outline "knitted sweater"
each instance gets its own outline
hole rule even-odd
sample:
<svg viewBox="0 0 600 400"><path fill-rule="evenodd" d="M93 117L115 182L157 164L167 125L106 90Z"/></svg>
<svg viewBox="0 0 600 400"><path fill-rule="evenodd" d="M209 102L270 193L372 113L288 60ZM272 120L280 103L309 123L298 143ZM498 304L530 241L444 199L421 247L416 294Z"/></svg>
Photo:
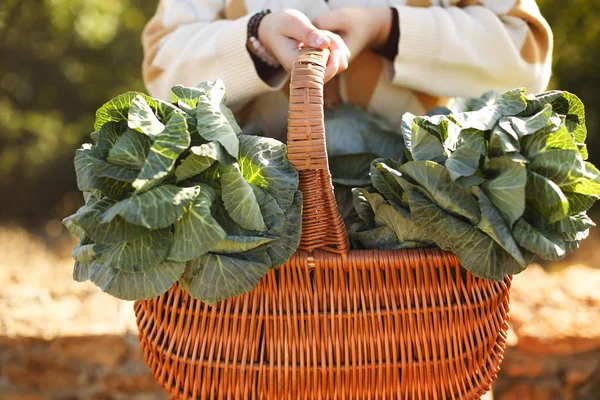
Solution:
<svg viewBox="0 0 600 400"><path fill-rule="evenodd" d="M449 97L466 96L477 97L489 90L503 91L524 86L528 92L540 92L546 88L551 74L552 36L550 28L541 15L534 0L328 0L180 0L161 0L156 13L148 23L142 35L144 51L143 76L148 91L152 96L169 99L170 88L177 84L192 86L203 80L223 79L228 94L227 103L243 120L255 120L270 135L283 139L287 118L288 73L283 72L266 83L258 75L246 47L247 22L252 14L263 9L294 8L304 13L311 19L329 10L350 6L396 7L399 15L400 34L397 57L392 62L371 51L362 52L339 77L337 84L342 101L355 103L384 118L396 128L400 125L403 113L423 114L433 107L446 104Z"/></svg>

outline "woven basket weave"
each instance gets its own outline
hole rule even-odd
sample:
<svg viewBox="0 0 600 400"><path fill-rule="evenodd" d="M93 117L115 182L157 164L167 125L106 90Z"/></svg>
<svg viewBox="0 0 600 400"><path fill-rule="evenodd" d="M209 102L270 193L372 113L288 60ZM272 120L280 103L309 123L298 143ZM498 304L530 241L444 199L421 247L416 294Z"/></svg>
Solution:
<svg viewBox="0 0 600 400"><path fill-rule="evenodd" d="M288 157L300 173L300 188L304 194L302 239L298 250L286 264L273 270L249 293L229 299L211 307L191 297L176 285L156 299L135 302L139 336L145 359L158 382L177 400L215 399L477 399L490 389L503 356L507 328L510 276L499 282L482 280L461 269L457 258L452 254L435 249L392 251L350 251L345 227L336 206L327 159L323 118L323 76L327 55L323 52L305 49L292 71L288 128Z"/></svg>

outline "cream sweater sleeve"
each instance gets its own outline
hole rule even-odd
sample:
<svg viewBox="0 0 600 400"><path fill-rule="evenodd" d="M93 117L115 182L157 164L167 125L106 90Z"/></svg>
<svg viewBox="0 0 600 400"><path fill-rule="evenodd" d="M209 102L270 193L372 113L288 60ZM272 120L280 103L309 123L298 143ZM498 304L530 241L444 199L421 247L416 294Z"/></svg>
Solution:
<svg viewBox="0 0 600 400"><path fill-rule="evenodd" d="M247 23L250 15L234 20L224 20L220 18L223 12L223 0L161 0L155 15L145 28L142 35L144 58L142 69L144 81L151 96L169 100L171 87L178 84L195 87L200 81L223 79L228 95L227 105L235 110L241 107L259 94L280 89L288 77L284 74L279 75L268 85L258 76L253 62L246 48Z"/></svg>
<svg viewBox="0 0 600 400"><path fill-rule="evenodd" d="M418 7L398 6L400 26L400 37L397 57L387 70L388 78L392 83L441 97L470 96L479 96L487 90L503 91L518 87L526 87L528 92L539 92L545 90L551 75L552 35L550 28L541 15L534 0L464 0L458 1L442 0L443 6Z"/></svg>

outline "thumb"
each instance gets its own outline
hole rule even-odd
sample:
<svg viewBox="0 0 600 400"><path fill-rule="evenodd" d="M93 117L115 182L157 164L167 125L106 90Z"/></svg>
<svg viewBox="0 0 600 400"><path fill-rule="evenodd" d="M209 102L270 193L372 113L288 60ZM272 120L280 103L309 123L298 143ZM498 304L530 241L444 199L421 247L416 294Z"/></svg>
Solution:
<svg viewBox="0 0 600 400"><path fill-rule="evenodd" d="M331 41L327 35L321 31L320 31L313 27L315 29L308 33L308 34L303 42L308 45L322 50L329 47Z"/></svg>

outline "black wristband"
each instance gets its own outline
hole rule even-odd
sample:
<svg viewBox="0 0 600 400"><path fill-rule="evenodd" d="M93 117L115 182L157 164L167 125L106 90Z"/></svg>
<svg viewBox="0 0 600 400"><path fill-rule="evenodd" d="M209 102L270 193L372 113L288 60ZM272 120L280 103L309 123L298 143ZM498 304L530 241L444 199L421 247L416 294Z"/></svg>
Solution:
<svg viewBox="0 0 600 400"><path fill-rule="evenodd" d="M247 26L247 38L254 37L258 39L258 32L260 24L263 18L271 12L270 8L259 12L253 15L250 19Z"/></svg>

